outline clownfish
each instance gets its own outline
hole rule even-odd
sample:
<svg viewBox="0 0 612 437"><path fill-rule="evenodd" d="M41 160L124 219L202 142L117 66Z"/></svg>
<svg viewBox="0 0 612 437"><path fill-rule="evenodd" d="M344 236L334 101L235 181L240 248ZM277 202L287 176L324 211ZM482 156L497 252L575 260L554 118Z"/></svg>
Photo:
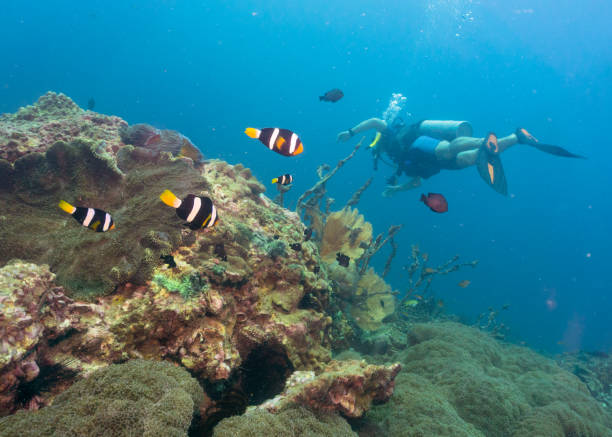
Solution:
<svg viewBox="0 0 612 437"><path fill-rule="evenodd" d="M295 156L303 152L303 145L298 135L290 130L275 128L269 128L257 129L249 127L245 130L245 134L252 138L260 140L267 148L285 156Z"/></svg>
<svg viewBox="0 0 612 437"><path fill-rule="evenodd" d="M177 216L188 223L184 224L194 231L201 228L209 228L215 226L218 220L217 210L210 198L197 196L189 194L182 201L167 189L160 196L162 202L171 207L175 208Z"/></svg>
<svg viewBox="0 0 612 437"><path fill-rule="evenodd" d="M293 181L293 176L289 174L285 174L283 175L273 179L270 181L274 184L287 185L291 184Z"/></svg>
<svg viewBox="0 0 612 437"><path fill-rule="evenodd" d="M115 228L114 222L110 214L100 209L84 207L75 207L61 199L58 206L64 211L72 215L77 222L86 227L97 232L105 232Z"/></svg>

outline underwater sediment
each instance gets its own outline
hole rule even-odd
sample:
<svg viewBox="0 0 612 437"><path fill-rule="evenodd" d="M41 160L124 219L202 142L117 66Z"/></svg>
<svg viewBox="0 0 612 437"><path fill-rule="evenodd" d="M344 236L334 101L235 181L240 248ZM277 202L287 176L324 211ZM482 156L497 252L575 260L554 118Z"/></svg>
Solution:
<svg viewBox="0 0 612 437"><path fill-rule="evenodd" d="M49 92L33 105L0 118L0 397L0 435L23 435L26 422L33 435L213 435L251 435L264 430L271 435L428 435L505 436L524 435L609 436L610 417L576 376L525 348L502 344L483 332L451 322L410 324L397 314L405 309L390 286L367 262L400 228L374 238L372 227L355 208L359 195L337 212L324 199L326 183L348 158L329 173L319 170L320 180L300 208L309 223L308 229L298 213L287 210L265 196L265 187L242 165L204 158L187 138L178 133L145 125L130 126L119 118L82 110L64 95ZM220 221L211 229L192 231L158 196L166 189L183 198L189 194L212 198ZM101 209L111 214L117 228L97 233L80 225L57 206L61 199L74 205ZM436 270L422 265L422 280L431 281ZM338 252L350 259L345 266L337 263ZM432 311L418 316L435 318ZM352 347L362 351L340 353Z"/></svg>

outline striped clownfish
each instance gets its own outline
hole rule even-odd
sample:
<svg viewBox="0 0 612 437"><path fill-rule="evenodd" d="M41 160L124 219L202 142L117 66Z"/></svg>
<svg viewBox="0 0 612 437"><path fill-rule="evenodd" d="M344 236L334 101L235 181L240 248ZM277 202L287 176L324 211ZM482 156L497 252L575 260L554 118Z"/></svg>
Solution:
<svg viewBox="0 0 612 437"><path fill-rule="evenodd" d="M88 228L97 232L105 232L115 228L114 222L110 214L100 209L84 207L75 207L61 199L58 206L64 211L72 215L77 222Z"/></svg>
<svg viewBox="0 0 612 437"><path fill-rule="evenodd" d="M257 129L249 127L244 131L248 136L255 139L259 139L267 148L285 156L295 156L303 152L303 145L298 135L290 130L275 128L269 128Z"/></svg>
<svg viewBox="0 0 612 437"><path fill-rule="evenodd" d="M283 175L273 179L270 181L274 184L287 185L291 184L293 181L293 176L289 174L285 174Z"/></svg>
<svg viewBox="0 0 612 437"><path fill-rule="evenodd" d="M171 207L175 208L177 216L188 223L184 224L194 231L201 228L209 228L215 226L218 221L218 217L217 210L210 198L197 196L189 194L182 201L167 189L160 196L162 202Z"/></svg>

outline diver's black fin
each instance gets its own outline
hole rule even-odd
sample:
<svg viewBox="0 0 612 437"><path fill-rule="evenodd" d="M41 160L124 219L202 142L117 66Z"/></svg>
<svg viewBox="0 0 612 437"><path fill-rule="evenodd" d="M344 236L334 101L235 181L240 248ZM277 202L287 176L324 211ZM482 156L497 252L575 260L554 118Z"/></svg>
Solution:
<svg viewBox="0 0 612 437"><path fill-rule="evenodd" d="M529 144L529 146L533 147L543 152L557 156L563 157L583 159L586 159L586 157L580 155L574 154L563 148L559 146L553 145L543 144L538 142L534 144Z"/></svg>
<svg viewBox="0 0 612 437"><path fill-rule="evenodd" d="M545 153L563 157L586 159L586 157L580 155L574 154L561 147L555 145L543 144L541 143L532 135L524 128L517 128L515 132L518 140L519 144L529 145Z"/></svg>
<svg viewBox="0 0 612 437"><path fill-rule="evenodd" d="M501 160L499 156L489 152L485 145L483 145L478 152L476 162L476 166L481 177L489 186L502 195L507 195L507 184Z"/></svg>

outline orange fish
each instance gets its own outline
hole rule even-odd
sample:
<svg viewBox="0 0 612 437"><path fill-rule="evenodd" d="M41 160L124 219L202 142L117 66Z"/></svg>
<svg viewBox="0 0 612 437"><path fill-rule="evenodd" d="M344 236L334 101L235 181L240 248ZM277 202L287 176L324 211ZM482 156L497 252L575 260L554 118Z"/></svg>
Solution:
<svg viewBox="0 0 612 437"><path fill-rule="evenodd" d="M458 285L462 288L466 288L469 284L470 286L471 281L469 280L463 280L458 283Z"/></svg>

